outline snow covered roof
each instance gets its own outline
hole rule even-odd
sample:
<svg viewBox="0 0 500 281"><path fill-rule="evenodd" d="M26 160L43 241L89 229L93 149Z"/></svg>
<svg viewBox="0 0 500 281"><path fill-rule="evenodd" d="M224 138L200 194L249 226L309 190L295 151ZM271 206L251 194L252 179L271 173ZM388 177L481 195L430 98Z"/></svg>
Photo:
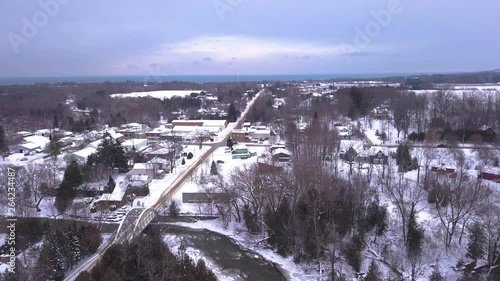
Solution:
<svg viewBox="0 0 500 281"><path fill-rule="evenodd" d="M148 133L159 133L170 132L171 130L172 129L166 128L163 126L161 127L155 128L149 131Z"/></svg>
<svg viewBox="0 0 500 281"><path fill-rule="evenodd" d="M148 175L133 175L130 177L130 181L132 181L147 182L149 179Z"/></svg>
<svg viewBox="0 0 500 281"><path fill-rule="evenodd" d="M151 168L145 163L135 163L133 167L133 170L145 170L149 168Z"/></svg>
<svg viewBox="0 0 500 281"><path fill-rule="evenodd" d="M121 133L113 132L108 134L110 134L110 135L113 139L117 139L123 137L123 134Z"/></svg>
<svg viewBox="0 0 500 281"><path fill-rule="evenodd" d="M38 145L34 143L30 142L26 143L24 143L20 145L22 147L27 149L34 150L41 147L39 146L41 145Z"/></svg>
<svg viewBox="0 0 500 281"><path fill-rule="evenodd" d="M92 154L97 152L97 149L92 147L87 147L73 153L73 155L78 156L83 158L87 158Z"/></svg>
<svg viewBox="0 0 500 281"><path fill-rule="evenodd" d="M225 127L226 123L226 120L199 120L203 122L203 127Z"/></svg>
<svg viewBox="0 0 500 281"><path fill-rule="evenodd" d="M41 129L39 130L38 130L34 133L37 134L50 134L52 130L48 129Z"/></svg>
<svg viewBox="0 0 500 281"><path fill-rule="evenodd" d="M363 150L363 141L355 140L341 140L340 143L340 150L345 152L351 148L351 147L358 152L362 150Z"/></svg>
<svg viewBox="0 0 500 281"><path fill-rule="evenodd" d="M166 164L171 163L167 160L159 157L155 157L153 158L149 161L148 162L148 163L157 164Z"/></svg>
<svg viewBox="0 0 500 281"><path fill-rule="evenodd" d="M147 145L148 140L146 139L129 139L131 140L124 141L122 144L122 146L127 147L138 146L142 146Z"/></svg>
<svg viewBox="0 0 500 281"><path fill-rule="evenodd" d="M27 143L31 143L29 142L36 144L36 145L41 147L45 147L50 141L47 137L37 136L27 136L29 137L25 137L24 140Z"/></svg>
<svg viewBox="0 0 500 281"><path fill-rule="evenodd" d="M91 147L97 149L99 145L100 145L103 140L101 139L99 140L95 140L97 141L91 142L91 143L87 145L87 147Z"/></svg>
<svg viewBox="0 0 500 281"><path fill-rule="evenodd" d="M280 154L285 154L290 156L291 154L291 152L286 149L282 148L278 148L276 149L272 152L273 157L274 156Z"/></svg>

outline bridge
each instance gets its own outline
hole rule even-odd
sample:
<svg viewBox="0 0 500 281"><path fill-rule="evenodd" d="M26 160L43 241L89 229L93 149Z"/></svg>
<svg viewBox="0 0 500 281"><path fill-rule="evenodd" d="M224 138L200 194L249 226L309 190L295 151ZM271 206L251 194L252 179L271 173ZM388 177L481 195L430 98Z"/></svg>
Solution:
<svg viewBox="0 0 500 281"><path fill-rule="evenodd" d="M185 181L189 179L192 174L201 164L205 162L214 151L218 148L226 145L226 141L232 129L227 131L227 135L223 136L219 142L214 143L210 143L210 149L200 157L188 168L182 172L160 196L155 204L150 208L133 208L127 213L116 231L112 235L108 241L100 247L95 255L91 257L81 265L74 269L65 279L65 281L71 281L76 279L80 272L90 270L100 258L101 256L112 244L128 242L141 233L154 219L158 213L181 187ZM235 124L233 129L239 127L245 120L246 116L257 98L265 91L262 89L248 105Z"/></svg>

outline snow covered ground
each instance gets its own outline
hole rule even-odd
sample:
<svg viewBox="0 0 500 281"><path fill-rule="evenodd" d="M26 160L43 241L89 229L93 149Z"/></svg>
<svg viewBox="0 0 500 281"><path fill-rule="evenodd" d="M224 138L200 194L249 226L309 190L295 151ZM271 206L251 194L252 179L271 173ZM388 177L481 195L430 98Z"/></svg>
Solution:
<svg viewBox="0 0 500 281"><path fill-rule="evenodd" d="M139 92L126 93L124 94L115 94L111 95L111 97L116 98L131 98L150 97L160 99L166 99L171 98L175 96L180 97L184 97L188 96L192 93L198 93L198 94L203 91L197 90L165 90L161 91Z"/></svg>
<svg viewBox="0 0 500 281"><path fill-rule="evenodd" d="M367 138L371 141L373 145L387 144L396 143L404 141L404 135L401 131L398 138L397 130L394 127L392 121L388 120L370 120L366 119L361 122L361 131L363 131ZM381 134L385 131L387 138L385 142L384 142L377 136L376 133Z"/></svg>
<svg viewBox="0 0 500 281"><path fill-rule="evenodd" d="M232 159L232 154L224 152L226 147L221 147L215 150L213 154L196 170L196 175L205 174L209 174L212 161L219 161L224 163L217 163L218 171L225 179L229 178L233 169L237 169L249 164L256 163L259 156L263 154L268 148L264 146L251 146L249 148L250 152L254 152L258 155L247 159ZM183 215L212 215L205 212L204 204L186 203L182 203L182 193L191 193L200 192L194 176L191 181L186 182L173 197L172 199L178 201L182 216Z"/></svg>

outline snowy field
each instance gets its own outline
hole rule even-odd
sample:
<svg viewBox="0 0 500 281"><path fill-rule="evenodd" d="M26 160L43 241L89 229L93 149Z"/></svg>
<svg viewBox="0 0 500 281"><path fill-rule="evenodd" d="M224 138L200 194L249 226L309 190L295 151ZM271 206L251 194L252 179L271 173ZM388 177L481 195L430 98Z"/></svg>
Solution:
<svg viewBox="0 0 500 281"><path fill-rule="evenodd" d="M179 97L184 97L188 96L192 93L198 93L198 94L203 91L197 90L165 90L161 91L139 92L126 93L122 94L115 94L111 95L111 97L116 98L133 98L150 97L160 99L168 99L174 97L174 96Z"/></svg>
<svg viewBox="0 0 500 281"><path fill-rule="evenodd" d="M390 144L396 144L400 142L404 141L404 133L400 131L399 138L397 132L390 120L373 120L365 119L360 122L361 126L361 130L371 142L373 145ZM380 134L385 132L387 137L386 141L384 142L377 136L377 132Z"/></svg>
<svg viewBox="0 0 500 281"><path fill-rule="evenodd" d="M498 94L500 91L500 86L491 87L487 86L480 87L476 88L458 87L457 85L457 88L451 89L443 89L444 92L454 94L461 97L464 94L482 94L480 95L489 94ZM411 90L409 91L413 92L418 95L419 94L429 94L438 92L440 90L436 90L435 89L431 90Z"/></svg>

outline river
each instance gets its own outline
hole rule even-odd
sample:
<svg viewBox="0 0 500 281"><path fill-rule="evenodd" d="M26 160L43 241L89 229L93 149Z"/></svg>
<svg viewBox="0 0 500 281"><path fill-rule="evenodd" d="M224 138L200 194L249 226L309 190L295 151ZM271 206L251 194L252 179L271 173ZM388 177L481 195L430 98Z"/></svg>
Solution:
<svg viewBox="0 0 500 281"><path fill-rule="evenodd" d="M203 256L211 260L221 271L223 275L233 277L233 280L262 281L262 280L271 281L287 280L278 268L258 254L254 252L244 249L227 237L221 234L204 229L194 229L178 226L163 224L158 224L163 234L182 237L186 246L202 252Z"/></svg>

